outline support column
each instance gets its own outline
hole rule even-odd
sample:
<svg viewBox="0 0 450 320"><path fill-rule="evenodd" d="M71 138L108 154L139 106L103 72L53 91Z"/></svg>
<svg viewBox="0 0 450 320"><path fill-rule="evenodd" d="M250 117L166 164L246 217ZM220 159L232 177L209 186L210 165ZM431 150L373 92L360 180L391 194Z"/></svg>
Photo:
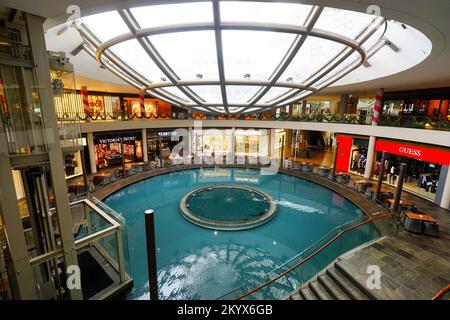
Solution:
<svg viewBox="0 0 450 320"><path fill-rule="evenodd" d="M339 107L338 112L339 115L343 115L347 113L347 107L349 96L348 94L342 94L340 97Z"/></svg>
<svg viewBox="0 0 450 320"><path fill-rule="evenodd" d="M56 211L60 232L61 243L64 250L64 259L66 267L73 266L78 266L77 253L75 249L75 244L72 226L72 220L67 191L67 184L65 178L64 166L58 131L57 121L54 104L50 74L48 54L46 48L43 28L44 18L31 14L26 13L27 30L32 51L32 56L35 67L34 68L40 101L43 125L44 125L47 144L47 150L50 162L50 170L56 207ZM82 293L81 289L73 289L69 291L71 300L78 300L82 299Z"/></svg>
<svg viewBox="0 0 450 320"><path fill-rule="evenodd" d="M276 129L270 129L270 149L269 147L270 153L270 159L274 159L277 158L277 154L275 148L276 140L275 142L276 136Z"/></svg>
<svg viewBox="0 0 450 320"><path fill-rule="evenodd" d="M233 164L235 163L236 159L235 155L236 149L236 129L234 126L232 129L232 133L231 142L232 140L231 147L231 157Z"/></svg>
<svg viewBox="0 0 450 320"><path fill-rule="evenodd" d="M300 114L303 115L307 114L306 113L307 104L307 100L303 100L302 103L302 109L300 110Z"/></svg>
<svg viewBox="0 0 450 320"><path fill-rule="evenodd" d="M376 137L372 136L369 139L368 151L367 156L365 171L364 176L366 179L370 179L372 176L374 160L375 160L375 151Z"/></svg>
<svg viewBox="0 0 450 320"><path fill-rule="evenodd" d="M6 232L11 259L14 267L15 279L9 279L13 282L11 288L15 299L39 299L35 277L30 263L22 222L20 216L12 174L10 161L6 149L7 144L2 137L0 144L0 198L0 215Z"/></svg>
<svg viewBox="0 0 450 320"><path fill-rule="evenodd" d="M188 129L188 150L189 156L193 156L193 129L194 128L190 127Z"/></svg>
<svg viewBox="0 0 450 320"><path fill-rule="evenodd" d="M439 179L439 187L436 193L436 198L437 202L441 207L446 209L450 209L450 166L443 166L441 169L441 173Z"/></svg>
<svg viewBox="0 0 450 320"><path fill-rule="evenodd" d="M147 259L149 282L150 300L159 300L158 290L157 273L156 248L155 226L154 219L154 212L151 208L145 211L145 220L147 252Z"/></svg>
<svg viewBox="0 0 450 320"><path fill-rule="evenodd" d="M94 133L91 132L87 133L87 141L89 157L90 165L91 169L91 173L97 173L97 170L95 158L95 147L94 143L93 134Z"/></svg>
<svg viewBox="0 0 450 320"><path fill-rule="evenodd" d="M147 132L145 128L143 128L142 131L142 139L143 157L143 161L146 162L148 161L148 151L147 140L147 136L146 132Z"/></svg>
<svg viewBox="0 0 450 320"><path fill-rule="evenodd" d="M375 157L375 151L376 137L371 136L369 140L368 152L367 157L365 170L364 177L368 179L372 177L374 159ZM384 93L384 89L378 89L376 96L376 101L373 110L372 122L372 126L378 126L379 118L382 109L382 105Z"/></svg>

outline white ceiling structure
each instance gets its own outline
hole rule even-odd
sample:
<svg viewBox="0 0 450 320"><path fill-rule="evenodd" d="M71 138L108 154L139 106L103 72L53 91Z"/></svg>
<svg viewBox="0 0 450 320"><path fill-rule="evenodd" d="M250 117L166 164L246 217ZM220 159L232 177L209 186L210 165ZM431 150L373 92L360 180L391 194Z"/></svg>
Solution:
<svg viewBox="0 0 450 320"><path fill-rule="evenodd" d="M413 28L376 15L320 6L279 2L274 3L212 0L201 2L191 2L123 8L83 17L76 31L80 34L64 34L67 28L66 23L54 27L46 35L49 49L61 51L63 46L80 36L83 50L105 68L136 88L179 106L199 111L217 113L242 113L259 112L283 106L302 99L333 85L350 84L400 72L422 62L431 52L432 45L425 35ZM95 78L99 75L91 74L94 68L86 75Z"/></svg>
<svg viewBox="0 0 450 320"><path fill-rule="evenodd" d="M408 70L413 70L441 54L445 43L438 43L439 31L410 14L389 8L385 1L370 1L380 5L381 17L364 13L369 6L362 1L355 5L355 1L256 1L115 1L80 1L83 21L81 30L67 29L61 33L67 14L56 13L63 7L45 10L48 17L46 38L49 49L70 52L82 42L84 50L70 58L81 75L106 82L121 83L113 73L135 87L183 107L218 113L235 113L256 112L285 105L323 90L327 92L351 88L375 89L371 83L397 78ZM418 1L406 1L403 11L418 10ZM42 10L41 6L35 4L33 10ZM101 64L112 72L99 68ZM23 1L13 1L20 6Z"/></svg>

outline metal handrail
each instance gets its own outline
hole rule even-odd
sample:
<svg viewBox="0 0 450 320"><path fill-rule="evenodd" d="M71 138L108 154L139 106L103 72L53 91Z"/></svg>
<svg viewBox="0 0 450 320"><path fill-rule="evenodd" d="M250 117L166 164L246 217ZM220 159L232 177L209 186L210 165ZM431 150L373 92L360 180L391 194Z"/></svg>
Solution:
<svg viewBox="0 0 450 320"><path fill-rule="evenodd" d="M267 282L254 289L253 289L242 295L236 298L235 300L240 300L260 290L290 273L314 257L321 252L326 248L337 240L343 235L348 232L352 230L360 227L376 220L390 216L388 213L370 218L367 220L341 231L335 236L321 247L310 255L295 265L279 275Z"/></svg>
<svg viewBox="0 0 450 320"><path fill-rule="evenodd" d="M446 286L437 293L431 300L436 300L440 298L448 292L450 292L450 284L449 284Z"/></svg>
<svg viewBox="0 0 450 320"><path fill-rule="evenodd" d="M359 217L336 227L332 229L323 236L318 240L309 246L298 254L293 257L274 269L270 272L268 273L273 273L280 269L284 266L288 264L292 261L303 255L303 254L307 252L325 239L326 239L337 230L342 230L345 226L350 225L361 219L361 217Z"/></svg>

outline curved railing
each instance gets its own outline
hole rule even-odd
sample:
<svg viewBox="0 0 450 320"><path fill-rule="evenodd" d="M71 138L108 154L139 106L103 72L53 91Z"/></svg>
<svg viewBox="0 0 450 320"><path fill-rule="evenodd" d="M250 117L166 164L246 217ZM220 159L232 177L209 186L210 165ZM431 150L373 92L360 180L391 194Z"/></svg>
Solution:
<svg viewBox="0 0 450 320"><path fill-rule="evenodd" d="M245 120L249 121L253 120L266 121L287 121L310 122L333 123L367 125L371 125L372 117L368 115L345 114L343 115L331 115L316 113L301 115L277 114L258 114L236 115L231 114L227 115L209 115L193 112L189 114L185 113L131 113L133 114L108 113L100 112L80 115L79 113L70 113L59 114L58 118L63 121L65 119L69 120L74 119L83 121L128 120L138 119L157 120L183 120L187 119L200 120ZM444 117L442 117L435 121L431 118L424 116L390 116L382 115L379 119L379 126L402 127L424 129L450 130L450 120Z"/></svg>
<svg viewBox="0 0 450 320"><path fill-rule="evenodd" d="M234 299L239 300L244 299L280 299L286 297L319 272L342 254L362 244L377 238L397 229L394 225L387 224L382 228L386 229L380 233L379 227L374 226L373 222L391 216L386 210L381 212L361 221L361 217L337 227L330 231L320 239L297 255L265 276L266 279L264 283L259 285L251 284L241 287L219 298L229 300ZM386 227L390 228L389 232Z"/></svg>
<svg viewBox="0 0 450 320"><path fill-rule="evenodd" d="M448 285L438 292L432 299L433 300L437 300L439 299L447 293L450 292L450 284L448 284Z"/></svg>

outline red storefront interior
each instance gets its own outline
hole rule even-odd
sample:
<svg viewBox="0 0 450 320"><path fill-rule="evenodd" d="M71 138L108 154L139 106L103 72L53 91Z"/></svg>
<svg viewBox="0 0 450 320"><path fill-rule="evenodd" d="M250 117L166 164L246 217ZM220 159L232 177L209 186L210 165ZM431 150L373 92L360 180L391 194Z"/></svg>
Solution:
<svg viewBox="0 0 450 320"><path fill-rule="evenodd" d="M446 166L450 166L450 152L445 150L429 147L420 146L406 143L383 140L377 140L375 147L375 151L380 152L385 152L410 158L426 162L438 164ZM338 144L339 142L336 164L336 170L346 172L349 170L350 161L353 142L353 137L349 136L341 136L336 137Z"/></svg>
<svg viewBox="0 0 450 320"><path fill-rule="evenodd" d="M411 158L422 161L427 162L448 166L450 165L450 152L445 150L408 144L401 142L395 142L383 140L377 140L375 147L375 151L380 152L385 152L406 157Z"/></svg>

